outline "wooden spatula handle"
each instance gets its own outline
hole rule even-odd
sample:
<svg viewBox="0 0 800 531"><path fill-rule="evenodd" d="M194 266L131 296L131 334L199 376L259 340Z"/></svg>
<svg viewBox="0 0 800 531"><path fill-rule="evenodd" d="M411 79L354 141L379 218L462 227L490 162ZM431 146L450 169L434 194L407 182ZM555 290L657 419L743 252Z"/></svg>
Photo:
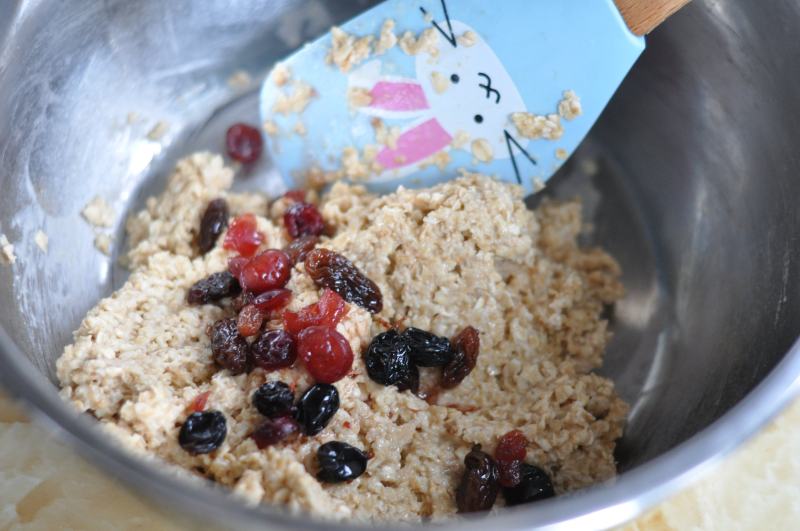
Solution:
<svg viewBox="0 0 800 531"><path fill-rule="evenodd" d="M615 3L631 31L637 35L644 35L649 33L674 13L691 0L614 0Z"/></svg>

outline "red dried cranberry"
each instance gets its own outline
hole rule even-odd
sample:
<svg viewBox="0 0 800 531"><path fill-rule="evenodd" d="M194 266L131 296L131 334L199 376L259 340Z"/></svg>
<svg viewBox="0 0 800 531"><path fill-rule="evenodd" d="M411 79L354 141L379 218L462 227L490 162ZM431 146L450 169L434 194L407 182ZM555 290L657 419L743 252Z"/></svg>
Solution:
<svg viewBox="0 0 800 531"><path fill-rule="evenodd" d="M237 280L240 276L241 272L245 265L249 262L249 258L241 256L235 256L228 259L228 270Z"/></svg>
<svg viewBox="0 0 800 531"><path fill-rule="evenodd" d="M304 202L306 198L306 191L302 190L290 190L284 193L283 197L290 201L297 202Z"/></svg>
<svg viewBox="0 0 800 531"><path fill-rule="evenodd" d="M346 315L347 308L344 300L339 294L332 290L328 289L324 289L317 304L318 304L320 320L319 324L334 326Z"/></svg>
<svg viewBox="0 0 800 531"><path fill-rule="evenodd" d="M214 247L219 236L227 226L229 214L227 202L223 198L218 198L210 201L202 217L198 239L198 246L201 254L206 254Z"/></svg>
<svg viewBox="0 0 800 531"><path fill-rule="evenodd" d="M285 330L289 333L294 336L298 334L304 329L312 325L307 323L316 321L305 320L300 317L305 308L298 312L285 311L283 315L283 325Z"/></svg>
<svg viewBox="0 0 800 531"><path fill-rule="evenodd" d="M523 461L513 460L511 461L497 461L498 473L498 482L501 487L515 487L520 481Z"/></svg>
<svg viewBox="0 0 800 531"><path fill-rule="evenodd" d="M336 382L348 374L352 366L354 357L349 342L332 327L324 326L313 326L302 331L298 338L298 355L311 375L317 382L328 383Z"/></svg>
<svg viewBox="0 0 800 531"><path fill-rule="evenodd" d="M253 303L242 308L237 318L237 327L240 334L245 337L250 337L256 335L260 330L265 317L265 312L255 305Z"/></svg>
<svg viewBox="0 0 800 531"><path fill-rule="evenodd" d="M291 334L296 335L308 327L324 325L334 328L345 314L346 310L346 305L344 300L334 291L327 289L323 291L318 302L307 306L301 309L300 312L284 312L284 328Z"/></svg>
<svg viewBox="0 0 800 531"><path fill-rule="evenodd" d="M263 147L263 140L260 131L256 128L246 124L238 123L232 126L227 130L225 139L227 152L230 157L245 164L251 163L255 161L260 157Z"/></svg>
<svg viewBox="0 0 800 531"><path fill-rule="evenodd" d="M296 239L289 243L284 249L284 250L295 265L296 264L304 261L308 253L315 248L319 241L319 236L307 235Z"/></svg>
<svg viewBox="0 0 800 531"><path fill-rule="evenodd" d="M317 236L321 234L324 230L324 222L322 217L315 205L304 202L296 202L287 209L283 217L285 226L289 235L293 238L310 235Z"/></svg>
<svg viewBox="0 0 800 531"><path fill-rule="evenodd" d="M284 416L271 419L265 419L262 423L255 431L252 436L258 448L262 449L280 442L294 435L300 431L300 425L290 416Z"/></svg>
<svg viewBox="0 0 800 531"><path fill-rule="evenodd" d="M257 230L257 220L253 214L245 214L234 219L231 223L225 238L223 245L224 249L234 250L243 256L248 257L252 256L257 250L259 246L264 240L264 235Z"/></svg>
<svg viewBox="0 0 800 531"><path fill-rule="evenodd" d="M255 297L251 292L244 291L241 293L231 301L231 306L234 311L238 313L246 306L252 304Z"/></svg>
<svg viewBox="0 0 800 531"><path fill-rule="evenodd" d="M494 453L495 459L499 461L512 461L517 460L521 461L525 459L526 455L526 448L528 444L528 440L522 432L516 429L508 432L500 438Z"/></svg>
<svg viewBox="0 0 800 531"><path fill-rule="evenodd" d="M279 310L288 304L292 296L292 291L284 288L280 288L261 293L253 299L252 303L267 314Z"/></svg>
<svg viewBox="0 0 800 531"><path fill-rule="evenodd" d="M242 288L257 294L283 287L289 280L292 265L290 259L282 250L269 249L252 258L242 269L239 278Z"/></svg>
<svg viewBox="0 0 800 531"><path fill-rule="evenodd" d="M528 441L524 434L518 430L512 430L504 434L499 440L494 455L498 465L499 475L499 482L502 487L514 487L520 482L521 476L522 464L527 452L526 448Z"/></svg>
<svg viewBox="0 0 800 531"><path fill-rule="evenodd" d="M309 252L305 260L306 271L318 286L331 289L343 297L346 301L360 306L373 313L379 313L382 308L382 295L378 286L357 269L347 258L330 250L317 248Z"/></svg>
<svg viewBox="0 0 800 531"><path fill-rule="evenodd" d="M283 330L269 330L264 332L250 345L250 349L253 363L257 366L267 371L271 371L292 366L296 360L297 354L295 340L290 334Z"/></svg>
<svg viewBox="0 0 800 531"><path fill-rule="evenodd" d="M238 332L236 319L231 318L217 321L212 327L210 333L211 345L214 361L220 366L228 370L234 375L246 372L250 369L249 360L249 346L245 338Z"/></svg>
<svg viewBox="0 0 800 531"><path fill-rule="evenodd" d="M202 412L205 408L209 397L211 393L209 390L198 395L193 399L188 408L189 412Z"/></svg>
<svg viewBox="0 0 800 531"><path fill-rule="evenodd" d="M468 326L452 339L451 343L453 348L454 354L453 358L448 364L444 366L441 381L441 386L448 389L457 386L475 367L479 351L479 336L478 332L475 328Z"/></svg>

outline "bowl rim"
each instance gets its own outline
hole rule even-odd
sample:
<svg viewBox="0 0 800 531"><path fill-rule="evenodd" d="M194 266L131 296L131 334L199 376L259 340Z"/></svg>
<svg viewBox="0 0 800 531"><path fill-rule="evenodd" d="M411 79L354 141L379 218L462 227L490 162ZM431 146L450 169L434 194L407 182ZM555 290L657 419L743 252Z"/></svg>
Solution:
<svg viewBox="0 0 800 531"><path fill-rule="evenodd" d="M651 460L619 475L614 480L568 495L537 503L535 508L522 507L499 511L492 516L492 525L499 528L565 530L605 529L625 523L692 482L755 433L800 393L800 340L796 340L778 364L746 396L714 422L682 443ZM193 515L198 520L215 521L240 528L262 528L266 522L285 529L353 529L353 523L322 521L306 515L294 515L277 506L246 507L228 494L226 489L183 480L120 448L90 420L79 414L60 397L55 386L41 375L0 325L0 381L11 394L27 406L35 421L56 432L58 437L85 458L155 503L156 507L177 506L183 515ZM484 529L487 523L478 517L437 524L441 528ZM380 523L382 529L400 529L399 525Z"/></svg>

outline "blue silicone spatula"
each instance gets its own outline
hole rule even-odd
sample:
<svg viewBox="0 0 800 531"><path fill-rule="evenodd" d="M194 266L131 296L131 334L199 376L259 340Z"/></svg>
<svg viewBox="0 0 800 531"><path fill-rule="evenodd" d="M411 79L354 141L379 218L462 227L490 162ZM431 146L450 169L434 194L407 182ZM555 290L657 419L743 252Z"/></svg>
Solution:
<svg viewBox="0 0 800 531"><path fill-rule="evenodd" d="M375 192L393 190L399 185L426 186L452 178L463 168L521 184L528 193L538 190L580 143L644 48L643 36L690 0L505 0L496 3L483 0L387 0L307 45L275 67L265 81L260 96L260 111L271 156L289 187L341 179L363 182Z"/></svg>

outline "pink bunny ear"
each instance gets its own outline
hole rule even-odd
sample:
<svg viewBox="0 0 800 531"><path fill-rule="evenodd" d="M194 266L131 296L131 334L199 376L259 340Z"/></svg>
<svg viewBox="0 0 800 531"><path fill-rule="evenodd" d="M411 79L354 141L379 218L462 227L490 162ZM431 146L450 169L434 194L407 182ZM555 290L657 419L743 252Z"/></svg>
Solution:
<svg viewBox="0 0 800 531"><path fill-rule="evenodd" d="M368 107L393 111L414 111L428 109L429 105L423 91L422 87L416 82L399 81L378 81L370 91L372 101Z"/></svg>
<svg viewBox="0 0 800 531"><path fill-rule="evenodd" d="M436 119L432 118L404 132L398 137L396 149L385 148L378 154L376 159L381 166L386 169L394 169L421 161L448 146L453 138L442 127Z"/></svg>

